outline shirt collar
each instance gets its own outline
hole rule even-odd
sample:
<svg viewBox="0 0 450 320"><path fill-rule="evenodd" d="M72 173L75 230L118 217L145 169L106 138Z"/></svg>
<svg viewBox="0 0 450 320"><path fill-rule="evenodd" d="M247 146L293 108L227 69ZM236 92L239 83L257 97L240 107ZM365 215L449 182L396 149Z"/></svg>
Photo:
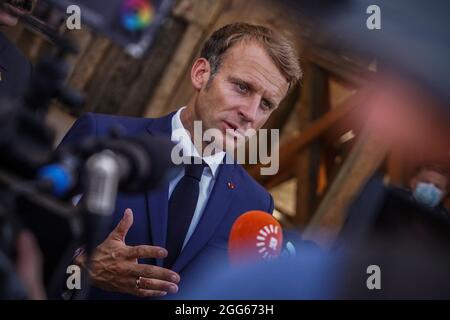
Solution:
<svg viewBox="0 0 450 320"><path fill-rule="evenodd" d="M191 139L188 132L184 127L181 120L181 112L187 107L183 105L175 114L172 119L172 130L171 141L181 145L183 151L183 155L189 157L200 157L200 156ZM205 162L211 170L213 177L217 176L219 165L222 163L225 156L225 151L216 152L213 156L202 157ZM182 134L181 134L176 137L175 138L174 131L181 129Z"/></svg>

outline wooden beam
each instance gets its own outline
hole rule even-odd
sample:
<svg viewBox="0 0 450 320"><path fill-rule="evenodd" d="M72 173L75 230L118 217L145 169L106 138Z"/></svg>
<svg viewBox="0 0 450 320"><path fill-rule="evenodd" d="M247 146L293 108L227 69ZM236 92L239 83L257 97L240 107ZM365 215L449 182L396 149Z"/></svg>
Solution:
<svg viewBox="0 0 450 320"><path fill-rule="evenodd" d="M114 62L120 60L120 54L122 50L118 45L111 43L109 48L97 65L95 67L95 72L89 82L85 85L86 103L83 109L84 112L94 112L115 113L117 108L115 106L111 106L110 111L98 107L98 106L102 100L108 100L105 93L111 82L111 78L116 68Z"/></svg>
<svg viewBox="0 0 450 320"><path fill-rule="evenodd" d="M69 81L69 85L79 90L84 90L86 86L95 74L97 68L111 47L111 43L106 37L98 35L94 35L92 39L87 46L84 51L82 55L78 59L76 68L74 68Z"/></svg>
<svg viewBox="0 0 450 320"><path fill-rule="evenodd" d="M354 63L352 60L346 59L339 55L329 49L319 47L310 42L310 39L304 39L308 45L302 53L303 57L318 65L327 71L338 80L351 85L356 88L360 87L365 83L371 72L368 68Z"/></svg>
<svg viewBox="0 0 450 320"><path fill-rule="evenodd" d="M161 116L180 107L177 97L181 92L183 100L182 105L186 103L192 91L191 86L183 86L186 82L190 82L190 71L191 65L198 53L211 25L216 21L225 3L223 0L215 1L200 0L200 1L185 0L180 2L174 10L174 16L182 18L189 22L187 29L179 43L173 56L159 82L158 82L153 95L147 103L143 113L145 117L156 117Z"/></svg>
<svg viewBox="0 0 450 320"><path fill-rule="evenodd" d="M179 43L186 31L186 26L176 19L168 19L159 32L153 48L145 59L141 63L140 70L136 70L137 78L129 84L130 90L128 90L126 102L122 103L118 113L130 116L142 116L147 106L148 102L154 94L155 89L170 65L172 57L176 52ZM127 72L130 71L128 66Z"/></svg>
<svg viewBox="0 0 450 320"><path fill-rule="evenodd" d="M42 46L43 46L45 42L43 38L36 35L35 31L25 28L18 40L17 45L29 60L35 63L37 62L37 54Z"/></svg>
<svg viewBox="0 0 450 320"><path fill-rule="evenodd" d="M14 27L6 27L0 28L0 32L4 33L13 43L17 43L23 33L25 29L24 25L23 23L19 23Z"/></svg>
<svg viewBox="0 0 450 320"><path fill-rule="evenodd" d="M279 171L278 174L271 176L271 178L267 180L263 183L263 185L266 189L270 189L275 187L294 177L294 173L293 170L282 170L284 171Z"/></svg>
<svg viewBox="0 0 450 320"><path fill-rule="evenodd" d="M214 24L216 20L222 11L227 1L221 0L217 0L213 1L209 0L181 0L178 4L173 11L173 15L184 19L190 24L195 24L199 28L205 31L209 30L212 24Z"/></svg>
<svg viewBox="0 0 450 320"><path fill-rule="evenodd" d="M178 85L190 70L188 70L196 52L195 48L196 48L203 38L203 31L196 25L190 24L180 43L173 58L169 64L162 78L158 83L153 96L146 106L144 112L144 117L158 117L163 115L172 108L176 108L181 106L171 105L174 93L177 89L177 83Z"/></svg>
<svg viewBox="0 0 450 320"><path fill-rule="evenodd" d="M359 138L357 143L344 163L336 178L331 185L304 234L304 238L314 241L323 247L328 248L332 245L342 226L345 220L348 207L363 185L373 174L377 170L384 159L389 148L387 142L382 140L375 132L365 130Z"/></svg>
<svg viewBox="0 0 450 320"><path fill-rule="evenodd" d="M55 132L55 138L52 145L56 148L59 144L64 136L74 123L76 118L55 105L54 105L49 108L48 114L47 112L46 117L46 124L50 126Z"/></svg>
<svg viewBox="0 0 450 320"><path fill-rule="evenodd" d="M280 159L280 167L279 174L287 170L291 170L296 155L313 141L319 137L337 121L356 107L361 104L362 97L358 94L348 98L338 106L324 115L306 128L301 132L287 139L279 149ZM260 173L261 163L250 168L249 169L249 173L260 182L264 184L265 181L270 180L273 176L261 176Z"/></svg>
<svg viewBox="0 0 450 320"><path fill-rule="evenodd" d="M285 145L280 148L280 158L287 159L291 156L297 152L322 135L323 132L330 128L333 124L344 116L358 105L360 101L353 96L346 100L339 106L332 110L328 112L323 116L319 119L307 127L304 131L293 137L288 140Z"/></svg>
<svg viewBox="0 0 450 320"><path fill-rule="evenodd" d="M67 76L70 79L75 70L79 67L78 63L83 59L85 53L88 49L90 44L93 40L93 35L91 30L88 27L84 26L79 30L71 30L65 29L63 36L74 43L77 47L79 53L76 55L71 55L64 61L70 66L70 70ZM89 62L92 64L92 61Z"/></svg>
<svg viewBox="0 0 450 320"><path fill-rule="evenodd" d="M405 163L402 150L401 151L401 146L396 146L396 148L393 148L389 153L386 160L387 172L389 178L389 182L393 184L400 185L400 186L404 184Z"/></svg>
<svg viewBox="0 0 450 320"><path fill-rule="evenodd" d="M101 60L97 67L94 75L90 80L86 88L88 98L85 111L133 116L141 115L156 86L164 72L179 41L185 31L185 24L177 19L169 17L158 32L155 41L153 48L147 56L138 60L128 55L120 46L113 43Z"/></svg>
<svg viewBox="0 0 450 320"><path fill-rule="evenodd" d="M296 203L296 214L294 218L294 222L297 227L304 227L307 223L312 215L313 205L316 193L320 155L320 141L316 141L312 143L308 149L298 154L294 168L295 175L297 178ZM300 128L307 126L319 118L328 108L328 78L325 70L307 61L303 66L305 75L300 102L297 110Z"/></svg>
<svg viewBox="0 0 450 320"><path fill-rule="evenodd" d="M96 72L98 72L98 67L113 44L106 37L99 35L90 35L84 34L84 38L82 42L80 54L75 57L70 61L71 69L72 69L68 82L69 87L78 91L82 94L85 94L86 89L92 78L96 77ZM53 100L52 106L66 111L73 115L79 116L82 112L86 110L84 107L82 110L71 110L69 109L57 100Z"/></svg>
<svg viewBox="0 0 450 320"><path fill-rule="evenodd" d="M283 17L283 21L289 21L292 29L301 44L301 55L303 59L306 59L328 71L330 75L343 82L349 84L357 88L361 87L370 72L369 67L372 58L363 57L343 48L336 43L335 35L324 32L317 27L317 24L312 17L307 15L301 10L299 6L292 5L293 1L272 1L273 5L277 7L284 13Z"/></svg>

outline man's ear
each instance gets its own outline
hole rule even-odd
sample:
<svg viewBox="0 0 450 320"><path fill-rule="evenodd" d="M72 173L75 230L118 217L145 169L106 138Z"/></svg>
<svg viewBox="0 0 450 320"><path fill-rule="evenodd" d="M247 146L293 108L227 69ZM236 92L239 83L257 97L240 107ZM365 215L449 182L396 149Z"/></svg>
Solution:
<svg viewBox="0 0 450 320"><path fill-rule="evenodd" d="M204 58L198 58L194 63L191 70L191 81L194 88L199 91L202 88L206 85L210 77L211 68L210 67L209 61Z"/></svg>

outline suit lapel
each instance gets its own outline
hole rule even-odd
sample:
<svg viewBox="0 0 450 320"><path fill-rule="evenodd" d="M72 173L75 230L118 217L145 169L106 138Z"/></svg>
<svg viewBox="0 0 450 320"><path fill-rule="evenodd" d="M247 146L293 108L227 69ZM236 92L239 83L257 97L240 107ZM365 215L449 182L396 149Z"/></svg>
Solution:
<svg viewBox="0 0 450 320"><path fill-rule="evenodd" d="M228 188L228 182L233 181L233 177L235 165L221 165L212 191L199 223L187 244L175 262L172 269L177 272L184 268L189 261L203 248L213 235L228 210L230 204L234 193L233 190ZM158 246L165 247L167 232L168 204L168 184L158 190L147 192L147 200L149 220L151 224L152 237L153 245ZM172 128L171 122L174 112L162 118L155 119L151 122L147 129L151 135L162 135L170 137ZM163 260L157 259L157 266L163 266Z"/></svg>
<svg viewBox="0 0 450 320"><path fill-rule="evenodd" d="M148 208L147 213L148 213L151 226L153 245L158 246L165 247L167 227L168 205L168 191L169 185L167 184L158 190L156 190L147 192L147 202ZM174 112L162 118L154 119L147 128L148 132L152 135L161 135L171 137L171 122ZM163 263L162 259L157 259L157 265L162 267Z"/></svg>
<svg viewBox="0 0 450 320"><path fill-rule="evenodd" d="M173 270L177 272L184 268L189 261L205 246L212 236L227 212L234 193L231 189L228 188L228 182L233 181L233 176L235 165L222 165L220 167L219 172L209 199L198 225L180 255L174 263Z"/></svg>

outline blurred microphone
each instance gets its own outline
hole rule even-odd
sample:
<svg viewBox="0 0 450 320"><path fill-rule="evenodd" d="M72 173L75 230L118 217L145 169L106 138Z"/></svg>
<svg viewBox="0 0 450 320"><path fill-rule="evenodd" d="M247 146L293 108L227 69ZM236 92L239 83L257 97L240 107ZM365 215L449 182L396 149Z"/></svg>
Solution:
<svg viewBox="0 0 450 320"><path fill-rule="evenodd" d="M119 164L120 172L120 178L119 189L124 192L141 192L158 187L167 182L177 174L181 168L180 166L175 166L171 158L171 152L174 145L169 138L163 137L154 137L147 134L137 136L117 139L110 139L100 145L101 150L111 150L116 156Z"/></svg>
<svg viewBox="0 0 450 320"><path fill-rule="evenodd" d="M290 241L286 241L283 251L283 255L287 257L295 257L297 254L297 250L293 242Z"/></svg>
<svg viewBox="0 0 450 320"><path fill-rule="evenodd" d="M112 165L105 165L114 162L116 179L118 184L118 190L130 193L151 190L169 181L179 172L180 167L175 166L171 160L171 151L174 145L170 140L162 137L154 137L147 135L123 138L87 138L80 143L65 145L60 148L56 155L57 161L41 168L38 172L37 178L50 184L50 191L55 195L61 197L76 189L82 193L97 181L103 185L105 184L96 172L110 170Z"/></svg>
<svg viewBox="0 0 450 320"><path fill-rule="evenodd" d="M298 232L294 230L284 229L283 232L283 244L281 256L284 257L296 257L300 248L304 246L303 245L304 241L303 241L301 236Z"/></svg>
<svg viewBox="0 0 450 320"><path fill-rule="evenodd" d="M283 232L280 224L271 214L261 211L256 210L247 212L238 217L231 229L228 246L228 254L231 265L238 265L248 263L253 263L272 259L276 258L280 255L283 243Z"/></svg>

